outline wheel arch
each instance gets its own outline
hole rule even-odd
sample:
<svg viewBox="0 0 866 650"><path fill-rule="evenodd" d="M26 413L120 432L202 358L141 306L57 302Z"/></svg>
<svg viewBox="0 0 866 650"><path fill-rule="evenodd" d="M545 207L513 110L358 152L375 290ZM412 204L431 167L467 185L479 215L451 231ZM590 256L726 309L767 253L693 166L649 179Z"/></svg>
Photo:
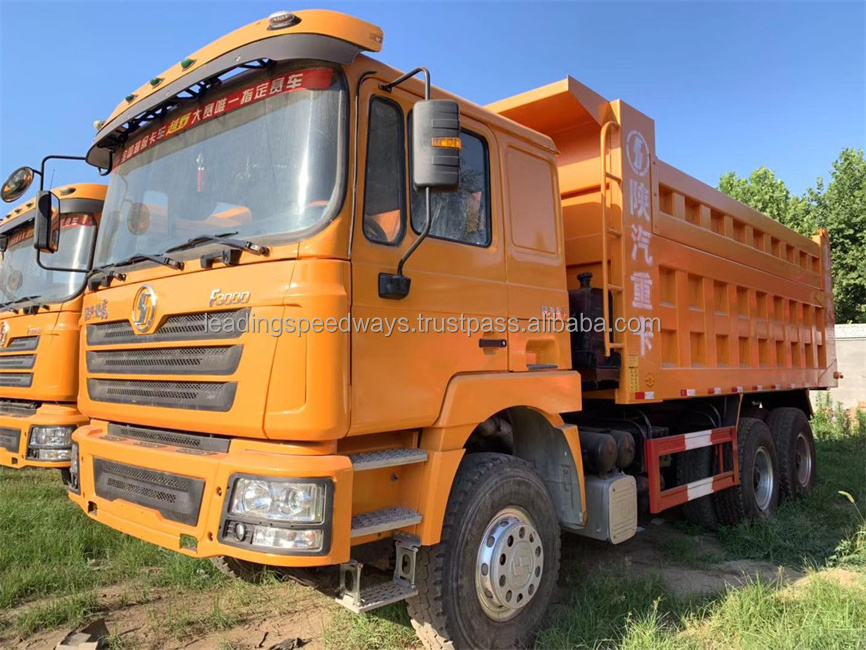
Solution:
<svg viewBox="0 0 866 650"><path fill-rule="evenodd" d="M424 481L423 494L439 496L424 515L419 531L423 544L438 543L447 502L460 461L465 454L488 451L510 454L530 462L543 479L554 501L561 524L568 527L582 526L586 518L582 460L577 425L564 423L560 413L579 411L581 407L580 375L575 372L552 371L533 373L503 373L457 376L450 382L439 418L434 425L421 431L421 447L442 455L442 471L429 471ZM470 443L481 425L498 417L509 423L513 431L513 441L509 446L492 449L484 445L473 447Z"/></svg>

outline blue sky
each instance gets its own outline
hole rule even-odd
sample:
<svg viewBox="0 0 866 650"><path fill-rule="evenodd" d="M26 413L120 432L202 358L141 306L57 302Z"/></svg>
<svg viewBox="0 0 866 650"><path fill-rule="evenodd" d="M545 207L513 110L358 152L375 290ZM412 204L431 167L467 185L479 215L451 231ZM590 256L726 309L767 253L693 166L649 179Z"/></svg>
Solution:
<svg viewBox="0 0 866 650"><path fill-rule="evenodd" d="M827 177L832 162L844 147L863 147L866 140L866 13L862 2L595 3L561 2L335 3L319 0L307 6L343 10L380 25L386 34L380 59L400 69L428 66L435 84L482 105L571 75L609 99L622 98L655 120L658 157L712 185L729 169L744 175L762 164L771 168L797 193L814 184L816 176ZM234 29L280 9L306 8L282 2L40 2L33 0L0 0L0 176L23 164L35 165L47 153L84 154L94 134L92 121L105 118L126 94L205 44ZM65 163L56 168L55 184L98 178L81 163Z"/></svg>

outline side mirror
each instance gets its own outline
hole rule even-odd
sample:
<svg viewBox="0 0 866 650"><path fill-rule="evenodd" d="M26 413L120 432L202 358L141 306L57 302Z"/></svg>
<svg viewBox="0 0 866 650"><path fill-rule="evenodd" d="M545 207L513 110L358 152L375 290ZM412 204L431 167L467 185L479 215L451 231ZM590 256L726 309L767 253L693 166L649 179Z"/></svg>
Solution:
<svg viewBox="0 0 866 650"><path fill-rule="evenodd" d="M24 194L33 182L35 175L34 170L28 167L21 167L12 172L3 184L0 196L4 202L14 202Z"/></svg>
<svg viewBox="0 0 866 650"><path fill-rule="evenodd" d="M419 189L452 189L457 187L459 183L461 141L460 136L460 114L457 102L450 100L425 100L416 103L413 109L412 173L414 186Z"/></svg>
<svg viewBox="0 0 866 650"><path fill-rule="evenodd" d="M53 253L57 251L59 246L60 226L60 210L59 199L51 191L40 191L36 198L36 209L34 227L34 248L38 251L44 253Z"/></svg>

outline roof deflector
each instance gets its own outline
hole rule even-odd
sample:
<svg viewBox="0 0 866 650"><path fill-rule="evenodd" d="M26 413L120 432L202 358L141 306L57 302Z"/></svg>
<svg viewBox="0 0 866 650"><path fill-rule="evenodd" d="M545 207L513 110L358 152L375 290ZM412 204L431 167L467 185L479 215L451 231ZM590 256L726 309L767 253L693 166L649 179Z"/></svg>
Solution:
<svg viewBox="0 0 866 650"><path fill-rule="evenodd" d="M514 121L547 135L552 136L558 132L575 127L588 122L595 122L599 127L605 122L613 118L609 101L570 76L565 79L497 102L487 105L486 108Z"/></svg>

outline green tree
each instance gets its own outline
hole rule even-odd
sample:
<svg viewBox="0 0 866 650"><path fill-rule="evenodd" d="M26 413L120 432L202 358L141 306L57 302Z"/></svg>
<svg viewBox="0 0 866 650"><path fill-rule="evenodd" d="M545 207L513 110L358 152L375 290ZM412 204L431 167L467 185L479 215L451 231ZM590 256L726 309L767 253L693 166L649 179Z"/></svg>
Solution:
<svg viewBox="0 0 866 650"><path fill-rule="evenodd" d="M752 207L790 227L795 227L794 222L796 201L783 181L777 178L772 170L763 166L753 171L749 178L739 177L733 172L728 172L721 177L719 183L719 189L730 196Z"/></svg>
<svg viewBox="0 0 866 650"><path fill-rule="evenodd" d="M814 188L810 188L801 196L792 195L782 180L766 167L758 168L747 178L737 176L734 172L728 172L719 179L719 190L757 209L806 236L812 236L820 228L825 228L830 236L837 323L866 323L866 160L862 149L849 148L842 151L832 167L829 183L825 186L822 178L818 178Z"/></svg>
<svg viewBox="0 0 866 650"><path fill-rule="evenodd" d="M832 257L832 268L837 315L837 322L843 323L847 322L866 323L866 161L863 149L848 148L842 151L833 165L826 191L821 191L822 185L819 178L819 187L804 214L804 223L817 228L826 228L830 236Z"/></svg>

